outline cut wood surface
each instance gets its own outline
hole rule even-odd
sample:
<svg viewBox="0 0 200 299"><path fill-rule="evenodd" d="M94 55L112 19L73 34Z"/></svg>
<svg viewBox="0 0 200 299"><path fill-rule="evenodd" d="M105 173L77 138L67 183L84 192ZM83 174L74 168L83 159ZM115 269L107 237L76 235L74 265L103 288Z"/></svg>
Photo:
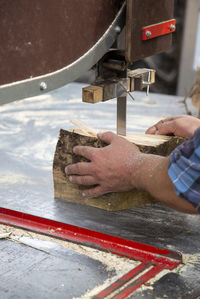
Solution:
<svg viewBox="0 0 200 299"><path fill-rule="evenodd" d="M90 136L97 137L97 132L98 134L97 130L94 129L84 122L78 119L74 119L70 120L71 123L81 130L82 134L85 134Z"/></svg>
<svg viewBox="0 0 200 299"><path fill-rule="evenodd" d="M72 129L72 132L61 129L59 139L56 148L53 165L54 195L55 198L63 199L112 211L130 208L134 206L139 206L147 204L152 204L157 201L146 192L134 189L134 190L127 192L110 193L96 198L83 198L82 195L83 190L88 187L73 184L68 180L68 176L66 175L64 170L67 165L83 161L87 161L84 157L76 156L73 152L73 147L77 145L85 145L100 148L106 146L106 144L96 137L91 137L89 132L83 131L80 129ZM128 133L127 139L137 144L142 152L167 156L177 145L183 142L183 138L162 136ZM91 134L95 134L93 130Z"/></svg>

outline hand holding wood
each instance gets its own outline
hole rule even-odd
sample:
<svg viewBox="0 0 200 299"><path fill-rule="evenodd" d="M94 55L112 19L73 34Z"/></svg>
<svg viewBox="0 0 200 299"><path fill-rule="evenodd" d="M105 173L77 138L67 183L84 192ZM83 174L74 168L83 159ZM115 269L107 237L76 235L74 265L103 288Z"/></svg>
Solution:
<svg viewBox="0 0 200 299"><path fill-rule="evenodd" d="M84 190L83 196L90 197L95 197L107 193L112 192L127 191L137 187L134 181L134 174L137 170L137 165L139 165L139 159L141 154L137 146L111 132L107 132L97 135L100 139L108 144L108 146L101 148L96 148L85 146L78 146L74 147L73 152L76 154L85 157L92 162L81 162L67 166L65 170L67 175L69 175L70 182L82 185L97 185L91 189Z"/></svg>
<svg viewBox="0 0 200 299"><path fill-rule="evenodd" d="M153 134L158 135L156 134L163 135L172 134L175 136L183 137L184 138L188 138L192 136L197 128L200 126L200 119L196 118L192 116L184 115L179 115L181 116L168 117L163 120L160 121L151 127L146 131L146 134Z"/></svg>

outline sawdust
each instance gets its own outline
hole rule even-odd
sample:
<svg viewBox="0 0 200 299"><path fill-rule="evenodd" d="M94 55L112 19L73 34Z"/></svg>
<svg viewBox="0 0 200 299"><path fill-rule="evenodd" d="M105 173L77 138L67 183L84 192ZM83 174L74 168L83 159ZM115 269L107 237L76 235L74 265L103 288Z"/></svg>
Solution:
<svg viewBox="0 0 200 299"><path fill-rule="evenodd" d="M53 247L53 244L59 245L65 248L87 256L98 261L102 263L107 271L114 271L115 274L111 277L104 281L104 283L95 287L94 289L88 290L86 294L81 297L81 299L88 299L107 287L112 283L125 274L137 266L139 262L125 258L106 252L102 251L92 248L70 242L39 234L28 231L21 229L15 228L0 224L0 233L12 241L16 240L27 246L29 246L36 249L45 251L47 249Z"/></svg>
<svg viewBox="0 0 200 299"><path fill-rule="evenodd" d="M195 267L199 269L200 269L200 253L195 253L197 254L182 254L182 259L183 263L181 264L176 268L172 270L164 270L148 281L149 282L145 284L140 287L140 290L153 289L152 285L157 281L167 274L170 273L176 273L182 275L180 276L184 276L184 271L185 273L190 269L188 268ZM155 299L163 299L161 298L155 297L157 298Z"/></svg>
<svg viewBox="0 0 200 299"><path fill-rule="evenodd" d="M10 233L1 233L0 235L0 239L4 239L9 237L10 235Z"/></svg>
<svg viewBox="0 0 200 299"><path fill-rule="evenodd" d="M185 271L188 270L189 267L193 267L199 270L200 270L200 251L199 253L191 254L183 254L182 256L184 267L183 266L180 270L180 274L181 273Z"/></svg>

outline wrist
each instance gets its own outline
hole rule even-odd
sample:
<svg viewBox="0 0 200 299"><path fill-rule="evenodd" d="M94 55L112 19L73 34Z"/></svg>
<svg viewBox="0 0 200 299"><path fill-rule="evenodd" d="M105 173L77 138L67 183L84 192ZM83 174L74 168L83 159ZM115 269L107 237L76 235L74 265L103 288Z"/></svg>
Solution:
<svg viewBox="0 0 200 299"><path fill-rule="evenodd" d="M163 184L163 180L165 176L163 176L163 174L167 175L168 171L168 157L164 157L156 155L140 153L137 158L133 170L133 183L135 188L149 192L149 193L157 198L160 192L160 184Z"/></svg>
<svg viewBox="0 0 200 299"><path fill-rule="evenodd" d="M132 173L131 178L132 176L132 182L133 188L136 188L142 190L146 190L147 186L146 185L146 171L150 172L149 171L149 166L148 168L149 160L149 156L150 155L139 152L138 155L134 156L133 166L132 169Z"/></svg>
<svg viewBox="0 0 200 299"><path fill-rule="evenodd" d="M168 175L168 171L169 157L165 157L154 155L146 154L142 154L138 156L138 160L136 170L133 177L133 181L134 187L149 192L152 196L170 207L179 211L188 213L197 214L196 209L188 202L180 198L176 195L175 190L173 184ZM134 167L133 170L134 173Z"/></svg>

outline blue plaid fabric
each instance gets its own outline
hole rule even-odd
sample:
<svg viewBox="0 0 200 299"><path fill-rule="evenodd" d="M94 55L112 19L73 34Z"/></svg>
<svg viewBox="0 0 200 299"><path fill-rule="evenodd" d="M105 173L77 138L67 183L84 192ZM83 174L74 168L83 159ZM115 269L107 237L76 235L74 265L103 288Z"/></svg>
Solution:
<svg viewBox="0 0 200 299"><path fill-rule="evenodd" d="M193 136L175 149L171 154L170 159L168 170L168 174L174 185L176 192L179 197L184 199L191 203L200 213L200 126L195 132Z"/></svg>

